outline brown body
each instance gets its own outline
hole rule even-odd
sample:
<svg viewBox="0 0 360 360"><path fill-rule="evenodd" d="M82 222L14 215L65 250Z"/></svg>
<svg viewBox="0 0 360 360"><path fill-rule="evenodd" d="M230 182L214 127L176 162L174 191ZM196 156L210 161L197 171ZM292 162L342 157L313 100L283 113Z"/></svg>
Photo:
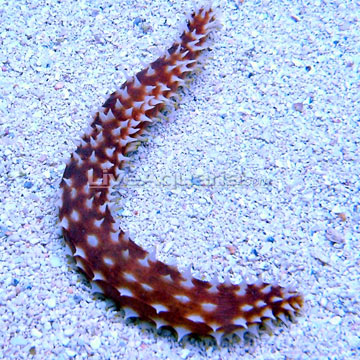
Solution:
<svg viewBox="0 0 360 360"><path fill-rule="evenodd" d="M153 122L179 86L183 85L185 77L196 68L200 52L207 47L208 34L217 24L213 10L207 7L194 12L189 19L187 26L180 38L165 54L136 75L128 79L117 91L113 93L95 115L92 122L66 167L61 183L60 218L64 236L74 255L75 260L90 281L96 283L103 293L125 309L127 316L136 316L156 323L157 327L170 326L177 331L179 340L187 334L212 335L219 341L224 334L236 333L241 336L246 331L255 334L260 324L265 324L275 318L284 319L300 311L303 301L301 295L276 285L271 285L260 281L250 285L243 283L235 286L229 282L221 284L202 281L191 277L191 273L183 274L175 267L163 263L134 243L119 227L111 214L112 184L121 174L121 169L128 159L125 155L135 150L147 126Z"/></svg>

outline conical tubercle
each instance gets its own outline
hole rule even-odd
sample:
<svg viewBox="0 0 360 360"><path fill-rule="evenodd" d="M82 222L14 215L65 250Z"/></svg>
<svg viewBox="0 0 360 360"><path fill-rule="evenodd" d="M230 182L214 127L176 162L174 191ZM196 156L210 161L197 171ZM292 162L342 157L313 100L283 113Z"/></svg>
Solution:
<svg viewBox="0 0 360 360"><path fill-rule="evenodd" d="M277 319L285 320L297 314L302 306L302 297L295 291L260 281L253 284L232 284L229 278L222 284L215 279L208 282L192 277L190 268L180 273L175 264L167 265L157 259L155 250L146 251L133 242L128 233L122 230L112 214L113 189L116 184L121 187L121 176L124 166L129 162L131 154L146 139L147 129L159 116L161 111L179 87L186 83L188 75L197 68L200 55L209 45L209 35L217 26L216 14L210 6L200 8L192 13L178 40L161 56L133 77L127 76L126 82L114 91L94 113L90 124L66 166L60 186L60 221L64 236L78 266L92 282L97 292L102 292L125 310L127 317L139 316L152 322L158 327L171 326L177 333L179 340L190 334L214 337L219 343L224 335L249 333L256 334L259 326Z"/></svg>

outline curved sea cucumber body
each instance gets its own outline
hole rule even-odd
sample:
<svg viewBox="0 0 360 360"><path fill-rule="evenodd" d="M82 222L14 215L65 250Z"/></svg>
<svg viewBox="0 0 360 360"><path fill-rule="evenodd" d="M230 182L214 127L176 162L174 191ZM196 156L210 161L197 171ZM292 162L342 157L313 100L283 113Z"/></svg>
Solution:
<svg viewBox="0 0 360 360"><path fill-rule="evenodd" d="M209 5L192 13L179 40L162 56L134 76L129 78L118 90L112 93L95 115L91 124L82 138L80 144L69 160L61 180L60 219L64 237L72 252L78 266L92 283L96 284L104 294L125 310L127 317L135 316L155 323L157 327L170 326L176 330L179 340L189 334L210 335L220 341L223 335L235 333L242 337L245 332L256 334L259 326L268 324L274 319L279 318L284 321L300 311L303 301L302 296L291 290L259 281L253 284L242 283L235 285L227 281L223 283L202 281L191 277L191 272L182 273L174 266L165 264L157 260L154 253L149 253L137 245L120 229L111 212L113 181L118 178L125 163L129 160L128 153L134 151L142 140L147 128L157 117L179 86L184 84L187 75L196 69L201 51L208 47L209 33L218 26L214 10Z"/></svg>

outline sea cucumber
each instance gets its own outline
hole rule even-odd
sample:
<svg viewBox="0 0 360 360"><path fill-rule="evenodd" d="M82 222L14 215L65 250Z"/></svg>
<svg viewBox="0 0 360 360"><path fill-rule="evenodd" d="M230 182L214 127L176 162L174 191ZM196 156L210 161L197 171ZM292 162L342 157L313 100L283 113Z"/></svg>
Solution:
<svg viewBox="0 0 360 360"><path fill-rule="evenodd" d="M259 327L271 326L273 320L280 319L285 322L299 313L303 304L303 297L294 290L262 282L233 284L227 279L224 283L203 281L192 277L190 269L182 273L173 265L167 265L157 260L155 254L147 252L132 241L127 233L120 229L112 214L112 187L128 159L127 155L135 150L144 137L147 127L157 119L159 113L175 94L176 89L186 83L186 76L197 69L201 52L209 46L209 35L219 24L212 6L203 6L191 14L179 39L159 58L134 76L128 78L122 86L113 92L94 115L89 126L67 164L60 186L60 220L64 238L71 250L77 265L91 282L97 286L104 295L112 299L117 305L125 310L126 317L137 317L156 324L157 328L165 326L175 329L179 341L187 335L212 336L220 343L223 336L235 333L242 339L245 333L257 334ZM103 179L110 180L105 185Z"/></svg>

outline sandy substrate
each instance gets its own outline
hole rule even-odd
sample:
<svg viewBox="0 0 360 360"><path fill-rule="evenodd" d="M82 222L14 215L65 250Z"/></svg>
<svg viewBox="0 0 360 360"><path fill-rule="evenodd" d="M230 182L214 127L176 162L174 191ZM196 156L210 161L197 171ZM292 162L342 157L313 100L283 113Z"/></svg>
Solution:
<svg viewBox="0 0 360 360"><path fill-rule="evenodd" d="M162 48L178 36L178 27L192 7L191 1L74 1L0 1L0 237L0 359L237 359L354 359L360 357L359 280L360 165L359 154L360 124L360 47L360 3L355 1L221 1L223 25L200 73L189 88L184 90L171 122L155 124L148 142L138 150L130 169L127 185L120 190L118 217L136 242L146 248L157 247L159 259L166 261L175 256L181 269L192 263L194 275L206 280L217 274L221 280L228 274L235 283L244 276L250 280L260 275L267 281L292 284L304 294L306 304L303 317L295 324L276 328L273 335L264 334L243 344L234 339L218 348L211 343L191 339L180 344L166 331L159 335L145 326L125 322L121 311L115 312L108 302L93 296L85 279L77 272L60 235L56 206L58 185L68 157L87 122L91 110L102 103L102 97L123 81L122 68L133 74L156 57L158 45Z"/></svg>

